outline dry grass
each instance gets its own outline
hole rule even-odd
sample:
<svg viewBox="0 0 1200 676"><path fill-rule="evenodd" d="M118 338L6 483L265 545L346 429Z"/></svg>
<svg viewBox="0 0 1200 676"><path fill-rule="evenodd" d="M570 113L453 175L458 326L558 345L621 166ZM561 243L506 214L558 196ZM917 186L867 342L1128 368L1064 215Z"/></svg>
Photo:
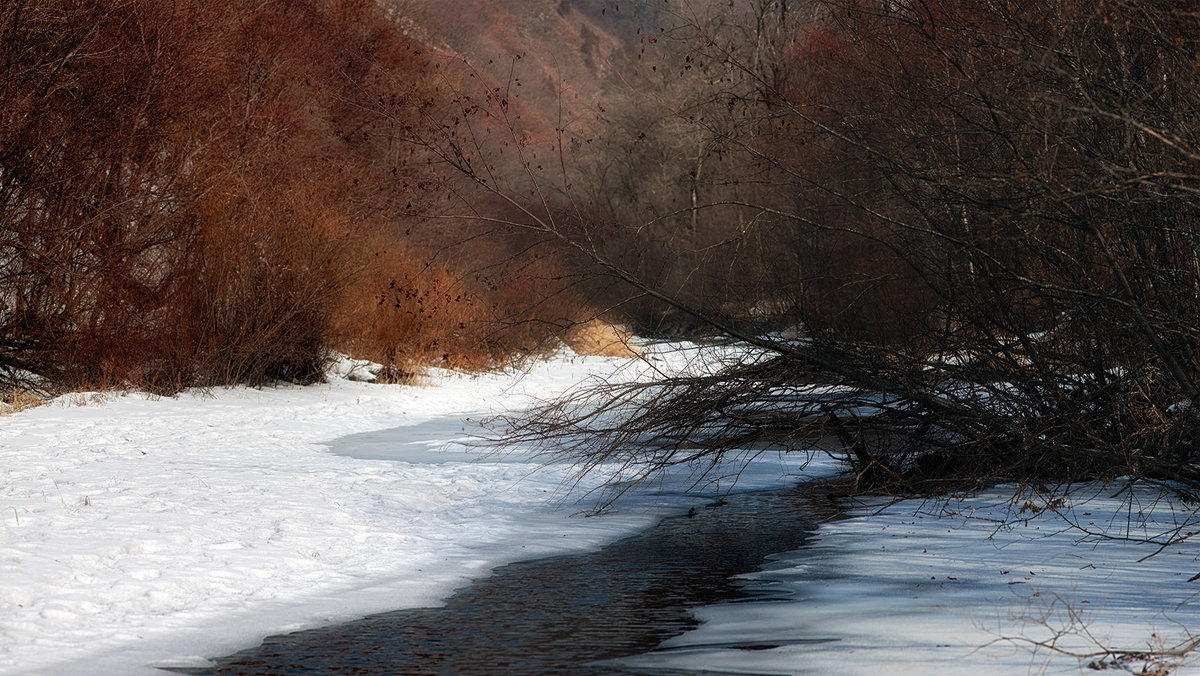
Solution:
<svg viewBox="0 0 1200 676"><path fill-rule="evenodd" d="M626 327L605 322L599 319L593 319L574 328L564 336L563 341L577 354L588 356L623 357L636 358L641 356L641 350L631 342L633 335Z"/></svg>
<svg viewBox="0 0 1200 676"><path fill-rule="evenodd" d="M348 289L336 330L335 348L340 351L390 366L388 381L406 382L425 365L476 371L500 367L514 360L544 354L588 311L579 296L569 289L561 265L548 256L523 256L513 253L503 240L491 239L453 248L450 254L440 257L425 247L406 247L380 238L368 244L367 266ZM594 336L596 344L606 342Z"/></svg>
<svg viewBox="0 0 1200 676"><path fill-rule="evenodd" d="M0 415L5 415L17 413L30 409L42 406L48 403L46 399L24 391L14 389L4 396L0 397Z"/></svg>

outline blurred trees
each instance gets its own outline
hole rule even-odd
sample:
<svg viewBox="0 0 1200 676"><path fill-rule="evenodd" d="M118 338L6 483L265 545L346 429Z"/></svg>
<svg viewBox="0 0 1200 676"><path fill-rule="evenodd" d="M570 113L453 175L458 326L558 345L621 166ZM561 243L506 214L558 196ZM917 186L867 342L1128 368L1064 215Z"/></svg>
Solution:
<svg viewBox="0 0 1200 676"><path fill-rule="evenodd" d="M46 378L64 387L131 384L168 392L185 385L315 378L330 345L406 368L425 362L486 368L545 344L546 337L602 311L654 333L701 332L742 340L752 350L719 372L597 394L629 403L631 414L617 421L576 408L578 426L563 427L562 408L531 423L531 431L553 442L581 430L596 432L574 447L592 462L618 455L650 470L685 458L710 459L746 443L801 447L834 438L865 484L941 485L939 481L1137 476L1196 484L1194 401L1200 379L1200 260L1197 256L1199 17L1182 3L1118 0L1089 4L1020 0L651 3L630 58L593 65L613 78L593 107L523 97L519 58L506 65L508 82L416 43L397 28L404 3L385 11L365 0L225 4L17 0L0 12L0 357L10 379Z"/></svg>
<svg viewBox="0 0 1200 676"><path fill-rule="evenodd" d="M706 462L751 443L807 448L816 439L835 439L865 486L941 486L1012 479L1034 482L1121 476L1197 484L1194 401L1200 371L1195 321L1200 284L1197 249L1198 15L1182 3L1121 0L1099 3L981 0L917 0L895 3L829 0L792 14L766 59L760 31L740 37L710 20L686 21L693 37L674 76L687 83L671 112L682 127L656 139L660 160L678 172L669 201L648 190L637 195L660 208L639 232L674 217L662 237L689 240L693 226L710 234L705 259L685 259L669 246L643 249L642 255L731 291L689 295L690 279L675 291L647 275L642 290L660 289L675 308L753 347L744 359L712 374L666 380L652 387L602 388L595 395L630 405L620 421L579 408L566 428L560 408L530 422L531 434L569 445L587 463L617 459L649 472L685 458ZM704 184L697 157L703 154L714 183ZM630 162L630 186L638 186L638 162ZM793 340L769 332L788 326ZM696 62L710 69L692 81Z"/></svg>

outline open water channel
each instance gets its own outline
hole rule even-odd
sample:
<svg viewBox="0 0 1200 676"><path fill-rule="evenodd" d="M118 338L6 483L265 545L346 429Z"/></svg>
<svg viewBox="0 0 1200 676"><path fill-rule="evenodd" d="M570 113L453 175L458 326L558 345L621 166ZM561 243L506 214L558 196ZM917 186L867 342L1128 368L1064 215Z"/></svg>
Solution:
<svg viewBox="0 0 1200 676"><path fill-rule="evenodd" d="M441 607L409 609L376 615L349 623L268 638L258 647L216 660L212 668L177 670L191 674L614 674L632 672L612 659L654 651L663 641L697 626L688 609L704 605L764 597L737 575L757 570L773 553L797 550L814 533L818 520L832 516L833 507L813 500L806 490L799 488L731 495L685 514L665 519L655 527L592 552L512 563L493 570L491 575L459 591ZM396 447L371 449L371 439L354 440L369 453L397 453ZM749 643L735 647L748 650L765 649L773 645ZM424 442L417 438L410 452L420 454ZM428 436L445 438L439 428Z"/></svg>

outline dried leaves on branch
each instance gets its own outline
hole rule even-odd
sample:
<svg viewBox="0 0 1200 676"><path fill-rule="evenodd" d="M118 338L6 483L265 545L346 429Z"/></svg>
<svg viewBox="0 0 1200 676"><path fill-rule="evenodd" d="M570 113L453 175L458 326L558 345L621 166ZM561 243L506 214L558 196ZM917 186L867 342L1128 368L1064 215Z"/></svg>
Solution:
<svg viewBox="0 0 1200 676"><path fill-rule="evenodd" d="M515 295L553 295L556 262L520 255L528 244L503 241L466 222L430 223L441 207L444 173L410 137L412 128L441 129L450 117L449 75L438 70L422 45L403 35L395 15L371 0L317 0L215 3L138 0L17 0L0 5L0 375L7 389L38 385L52 391L121 385L171 393L185 386L318 379L329 348L351 349L379 361L489 367L552 331L500 326ZM512 282L501 293L494 278Z"/></svg>

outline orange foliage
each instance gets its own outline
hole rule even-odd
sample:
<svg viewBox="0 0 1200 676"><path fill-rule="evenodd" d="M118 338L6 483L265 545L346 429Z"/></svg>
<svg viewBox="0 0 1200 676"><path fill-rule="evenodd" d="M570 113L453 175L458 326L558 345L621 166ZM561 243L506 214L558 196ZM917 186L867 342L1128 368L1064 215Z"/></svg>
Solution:
<svg viewBox="0 0 1200 676"><path fill-rule="evenodd" d="M374 357L411 363L430 359L477 367L493 364L523 340L461 339L466 330L481 336L507 298L470 278L471 265L427 265L433 246L459 237L427 226L424 246L399 241L437 201L441 179L412 134L433 123L447 104L419 45L406 38L373 0L235 0L229 3L76 0L17 0L0 8L0 37L9 55L0 66L0 367L30 371L66 388L132 385L168 393L186 385L315 379L333 342L362 348Z"/></svg>
<svg viewBox="0 0 1200 676"><path fill-rule="evenodd" d="M335 343L343 351L413 372L421 363L476 370L498 367L514 358L539 354L557 344L551 339L587 317L581 297L568 287L565 274L551 258L523 257L491 240L484 246L461 245L454 248L454 258L440 263L431 251L398 253L385 249L382 241L372 244L365 272L351 285Z"/></svg>

